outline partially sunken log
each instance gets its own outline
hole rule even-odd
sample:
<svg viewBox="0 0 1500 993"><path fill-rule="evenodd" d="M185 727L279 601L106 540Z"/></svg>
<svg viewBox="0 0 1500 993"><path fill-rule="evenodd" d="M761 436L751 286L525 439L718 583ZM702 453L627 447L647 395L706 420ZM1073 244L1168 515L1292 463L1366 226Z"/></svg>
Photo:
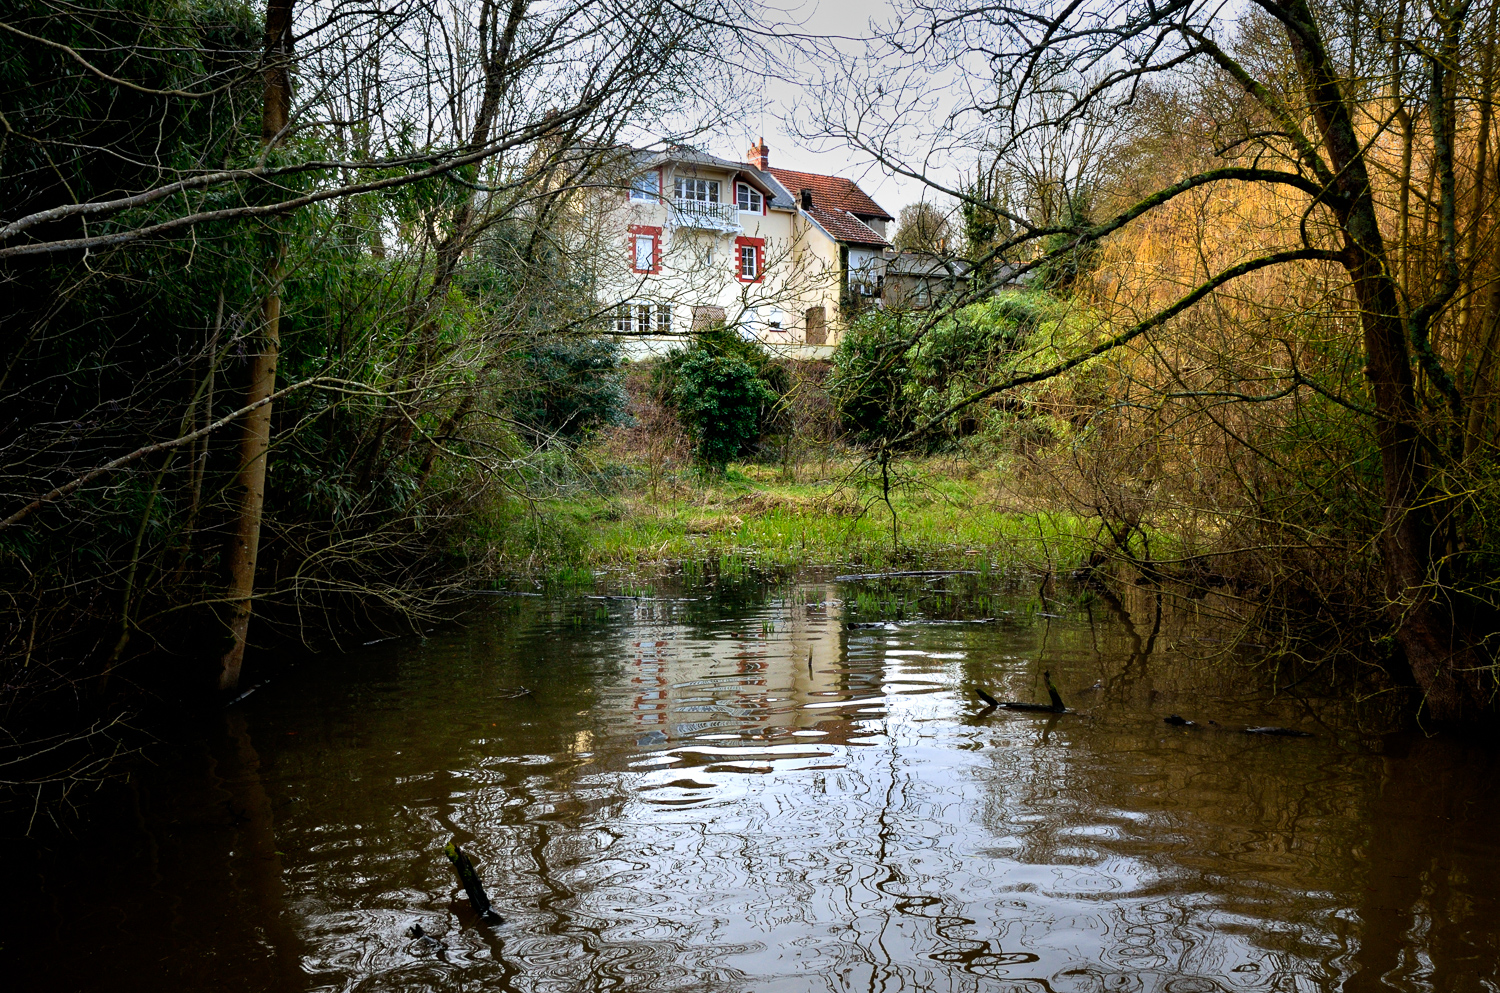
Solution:
<svg viewBox="0 0 1500 993"><path fill-rule="evenodd" d="M475 912L483 921L497 923L502 919L492 910L490 901L469 859L458 847L455 842L450 841L444 848L445 855L449 858Z"/></svg>
<svg viewBox="0 0 1500 993"><path fill-rule="evenodd" d="M1044 680L1051 700L1050 704L1041 704L1012 701L998 701L982 688L976 687L976 693L986 704L989 709L997 707L1018 711L1056 713L1066 712L1066 707L1047 670L1043 672Z"/></svg>
<svg viewBox="0 0 1500 993"><path fill-rule="evenodd" d="M1058 712L1063 712L1066 708L1064 702L1061 697L1050 676L1050 671L1044 671L1044 681L1050 697L1052 709Z"/></svg>

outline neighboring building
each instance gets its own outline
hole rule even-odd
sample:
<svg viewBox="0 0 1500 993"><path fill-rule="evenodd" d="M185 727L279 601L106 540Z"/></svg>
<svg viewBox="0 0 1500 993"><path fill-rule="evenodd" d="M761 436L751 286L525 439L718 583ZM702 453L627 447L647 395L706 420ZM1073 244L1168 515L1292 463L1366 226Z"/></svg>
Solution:
<svg viewBox="0 0 1500 993"><path fill-rule="evenodd" d="M687 146L675 146L659 153L634 153L628 164L629 186L617 223L624 241L620 262L600 274L599 293L605 303L618 303L615 327L635 355L664 351L690 331L718 324L733 326L791 357L827 357L860 303L877 299L884 269L885 227L894 218L848 179L769 167L769 150L761 140L749 151L746 163L722 159Z"/></svg>
<svg viewBox="0 0 1500 993"><path fill-rule="evenodd" d="M970 277L968 264L959 259L922 252L910 251L900 253L885 260L884 277L881 287L882 306L898 309L922 310L967 290Z"/></svg>

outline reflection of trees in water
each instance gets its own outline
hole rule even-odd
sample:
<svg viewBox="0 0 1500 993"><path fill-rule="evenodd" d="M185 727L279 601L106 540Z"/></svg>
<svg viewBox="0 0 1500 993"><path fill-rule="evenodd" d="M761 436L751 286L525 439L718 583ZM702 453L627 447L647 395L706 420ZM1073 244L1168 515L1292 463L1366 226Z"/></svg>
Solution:
<svg viewBox="0 0 1500 993"><path fill-rule="evenodd" d="M810 940L820 973L847 987L892 990L963 985L955 969L979 983L1027 974L1021 939L1042 898L1020 885L1012 894L1029 907L1006 910L1004 890L971 891L968 864L941 857L931 869L915 860L973 816L999 841L983 870L1002 884L1011 865L1122 875L1124 890L1114 899L1059 898L1112 936L1080 956L1075 976L1054 978L1081 988L1129 976L1221 974L1257 958L1252 987L1266 988L1276 973L1418 972L1418 953L1434 957L1434 976L1461 990L1462 957L1492 938L1497 907L1475 888L1498 875L1462 845L1433 846L1444 816L1483 795L1482 788L1439 787L1421 777L1421 767L1463 768L1452 755L1391 758L1386 791L1375 796L1369 759L1310 744L1164 729L1151 709L1154 690L1168 706L1243 693L1243 674L1204 672L1201 663L1166 649L1183 619L1144 590L1128 601L1124 622L1096 633L1038 624L1031 636L1044 656L1096 659L1110 692L1079 704L1099 711L1098 720L1019 718L989 724L1006 742L984 752L979 810L961 809L961 792L896 747L809 776L799 787L742 807L732 825L691 806L675 818L642 808L625 764L637 749L603 746L611 688L629 667L609 654L677 623L661 664L677 666L674 650L699 639L722 641L724 665L763 661L746 693L766 694L804 672L798 648L721 639L724 627L682 627L675 608L639 606L557 652L580 662L570 674L533 667L534 700L481 699L475 712L524 719L527 728L507 727L491 748L470 746L472 727L435 732L433 754L447 752L451 779L394 795L401 805L458 797L428 833L434 844L454 824L467 825L513 929L484 972L498 989L544 974L559 989L630 985L651 974L656 988L743 988L747 979L724 963ZM878 683L888 635L841 631L836 622L828 632L838 649L830 691L853 693ZM433 691L441 694L520 681L503 656L537 650L508 634L478 649L470 640L471 669ZM581 732L595 734L593 762L503 763L495 755L578 753ZM1432 813L1409 833L1389 825L1414 806ZM1027 680L1047 659L1035 658L1016 669ZM437 861L444 908L452 884ZM972 656L955 666L963 673L981 672ZM1360 919L1345 923L1337 911L1353 906ZM826 722L852 732L858 721Z"/></svg>
<svg viewBox="0 0 1500 993"><path fill-rule="evenodd" d="M275 806L265 784L264 759L244 717L232 711L219 724L210 717L206 740L156 748L157 766L134 772L126 788L96 797L91 822L72 826L77 835L42 840L24 847L13 838L4 881L4 981L18 991L107 989L114 991L301 989L305 982L299 959L305 946L297 932L287 886Z"/></svg>
<svg viewBox="0 0 1500 993"><path fill-rule="evenodd" d="M1161 728L1098 723L1084 732L1079 725L1058 729L1053 747L1042 747L1038 722L1017 720L1018 727L992 754L979 775L986 794L979 819L1000 843L997 856L1019 880L1037 880L1036 867L1056 870L1033 899L1066 916L1081 904L1101 915L1092 932L1083 935L1074 954L1079 963L1100 960L1114 969L1168 976L1226 973L1238 965L1265 959L1260 968L1280 968L1319 961L1334 906L1327 893L1344 885L1339 863L1346 865L1356 823L1299 812L1308 793L1319 793L1319 769L1287 770L1285 761L1256 752L1257 743L1232 742L1165 754L1157 747ZM1323 815L1330 813L1338 791L1319 795ZM1090 894L1117 892L1101 905Z"/></svg>
<svg viewBox="0 0 1500 993"><path fill-rule="evenodd" d="M1131 698L1137 685L1146 674L1147 661L1153 652L1162 622L1162 593L1157 589L1153 598L1148 632L1143 637L1131 613L1122 601L1106 583L1100 583L1095 589L1098 599L1102 602L1129 644L1128 655L1104 688L1104 698L1116 702L1123 702ZM1097 631L1090 606L1089 617L1091 630Z"/></svg>
<svg viewBox="0 0 1500 993"><path fill-rule="evenodd" d="M557 605L526 600L496 621L479 618L464 636L379 650L301 682L296 697L250 698L194 772L198 789L141 789L144 833L158 848L155 891L127 905L162 920L221 900L223 918L176 924L186 945L218 926L213 942L245 987L292 989L332 981L363 990L424 988L740 990L803 973L834 988L884 990L989 989L1004 981L1061 989L1166 989L1169 975L1234 976L1220 985L1268 991L1297 971L1357 993L1382 986L1476 991L1493 963L1500 909L1490 889L1500 874L1491 838L1500 792L1488 753L1422 737L1393 741L1383 757L1350 752L1330 738L1288 741L1162 726L1161 714L1214 700L1240 701L1255 680L1229 665L1215 671L1173 649L1191 619L1147 590L1126 590L1115 606L1096 600L1094 629L1068 621L847 631L827 608L809 613L800 602L725 610L717 626L704 606L689 625L683 604L613 604L596 627L576 627ZM629 680L649 664L666 685L723 675L682 691L744 706L734 721L762 747L812 714L840 752L790 776L722 772L724 758L693 756L653 773L638 764L657 752L635 743ZM946 693L890 697L890 718L801 708L809 700L867 697L890 681L929 679L951 690L1003 676L1018 697L1049 665L1067 693L1099 676L1108 690L1067 699L1086 714L998 716L972 726ZM454 834L471 854L507 925L475 929L439 847ZM413 954L402 932L415 920L448 943L447 960ZM897 647L968 656L949 660L891 653ZM774 613L775 636L756 634Z"/></svg>
<svg viewBox="0 0 1500 993"><path fill-rule="evenodd" d="M1316 744L1265 741L1229 732L1179 732L1124 719L1098 722L1084 732L1059 729L1064 747L1045 747L1042 723L1026 717L1010 721L980 778L987 793L979 821L1006 845L1002 857L1017 866L1100 865L1124 859L1140 874L1141 887L1109 903L1114 933L1126 935L1131 960L1114 964L1174 975L1235 966L1228 945L1264 953L1259 979L1277 970L1348 979L1347 992L1403 987L1438 990L1481 989L1479 976L1494 976L1500 902L1492 887L1500 872L1491 832L1500 811L1500 781L1489 758L1448 741L1411 737L1402 753L1378 759ZM1163 736L1180 747L1161 749Z"/></svg>
<svg viewBox="0 0 1500 993"><path fill-rule="evenodd" d="M1493 845L1495 825L1500 822L1500 779L1490 749L1414 733L1388 738L1370 801L1367 834L1356 858L1358 923L1351 924L1346 941L1355 946L1349 965L1353 973L1343 988L1348 993L1394 988L1458 991L1493 989L1500 978L1500 895L1496 891L1500 862Z"/></svg>

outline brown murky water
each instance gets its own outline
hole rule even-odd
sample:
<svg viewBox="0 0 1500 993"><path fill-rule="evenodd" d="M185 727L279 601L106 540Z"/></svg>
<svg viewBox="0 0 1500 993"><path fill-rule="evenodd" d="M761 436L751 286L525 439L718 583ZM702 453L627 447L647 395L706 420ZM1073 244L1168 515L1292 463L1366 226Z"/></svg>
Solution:
<svg viewBox="0 0 1500 993"><path fill-rule="evenodd" d="M10 847L3 956L10 990L1129 991L1495 990L1500 984L1500 782L1491 750L1410 734L1375 738L1340 729L1337 705L1257 690L1235 665L1199 660L1211 647L1178 617L1153 638L1137 604L1136 629L1076 610L1056 619L1017 609L987 624L902 624L850 629L850 584L798 583L762 600L505 600L431 640L390 642L288 673L228 712L200 740L162 751L136 778L127 809L108 808L69 846ZM476 861L504 923L477 923L440 851L455 836ZM1011 698L1042 699L1041 670L1049 667L1077 714L978 713L974 684ZM1233 730L1263 723L1298 726L1314 738L1265 738ZM1176 730L1161 721L1173 711L1216 726ZM406 936L414 923L443 942L442 950Z"/></svg>

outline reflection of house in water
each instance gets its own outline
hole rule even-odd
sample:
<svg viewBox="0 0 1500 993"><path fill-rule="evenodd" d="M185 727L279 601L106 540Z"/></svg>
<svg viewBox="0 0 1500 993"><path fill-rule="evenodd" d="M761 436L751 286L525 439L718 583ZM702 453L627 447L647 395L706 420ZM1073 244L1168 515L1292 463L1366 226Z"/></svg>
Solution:
<svg viewBox="0 0 1500 993"><path fill-rule="evenodd" d="M837 742L858 729L841 709L817 707L850 696L843 656L842 614L832 586L827 587L825 602L768 610L764 617L775 617L776 628L763 630L761 617L736 620L708 638L699 624L667 621L652 632L655 637L631 641L631 670L627 677L633 701L631 719L648 744L715 734L777 737L815 728L827 734L822 740Z"/></svg>

